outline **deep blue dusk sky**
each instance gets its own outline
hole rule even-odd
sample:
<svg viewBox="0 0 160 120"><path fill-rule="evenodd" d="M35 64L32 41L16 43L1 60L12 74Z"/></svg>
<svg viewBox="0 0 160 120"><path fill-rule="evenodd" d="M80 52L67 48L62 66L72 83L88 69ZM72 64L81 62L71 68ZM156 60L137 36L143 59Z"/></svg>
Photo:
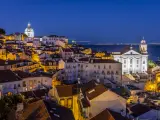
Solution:
<svg viewBox="0 0 160 120"><path fill-rule="evenodd" d="M68 36L69 38L79 40L87 40L98 43L133 42L139 42L143 35L148 42L160 42L160 0L1 0L0 7L0 27L6 29L7 33L19 32L23 32L27 25L28 21L30 21L35 31L35 35L37 36L53 34L62 35Z"/></svg>

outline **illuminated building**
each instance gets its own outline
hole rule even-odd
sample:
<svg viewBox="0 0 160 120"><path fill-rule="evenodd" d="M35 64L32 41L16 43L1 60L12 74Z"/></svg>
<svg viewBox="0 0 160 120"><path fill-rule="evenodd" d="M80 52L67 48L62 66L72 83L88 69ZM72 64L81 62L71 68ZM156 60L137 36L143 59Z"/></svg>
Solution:
<svg viewBox="0 0 160 120"><path fill-rule="evenodd" d="M3 36L5 37L5 40L22 40L22 41L27 38L26 34L17 32L16 33Z"/></svg>
<svg viewBox="0 0 160 120"><path fill-rule="evenodd" d="M148 69L148 60L147 45L145 40L142 40L139 46L140 46L140 47L139 51L134 50L132 46L130 48L126 48L124 51L120 52L114 52L112 53L114 58L114 60L118 61L122 63L122 74L126 74L139 73L146 73Z"/></svg>
<svg viewBox="0 0 160 120"><path fill-rule="evenodd" d="M51 35L50 36L46 36L42 37L42 42L43 44L52 46L55 45L59 46L63 48L65 48L66 44L68 44L68 39L67 38L63 36Z"/></svg>
<svg viewBox="0 0 160 120"><path fill-rule="evenodd" d="M87 54L92 54L92 52L91 48L86 49L82 50L82 53Z"/></svg>
<svg viewBox="0 0 160 120"><path fill-rule="evenodd" d="M30 38L34 38L34 31L32 27L31 29L31 24L29 22L27 27L28 28L26 28L24 33Z"/></svg>
<svg viewBox="0 0 160 120"><path fill-rule="evenodd" d="M78 120L80 116L79 115L79 111L80 113L78 103L77 104L78 99L78 89L76 85L58 85L55 87L55 91L54 95L58 103L61 105L71 109L73 112L75 119Z"/></svg>
<svg viewBox="0 0 160 120"><path fill-rule="evenodd" d="M102 112L103 110L107 109L111 110L120 114L122 114L126 115L126 99L125 99L122 97L111 91L104 87L105 86L94 81L90 81L89 83L83 84L80 90L79 99L78 98L79 107L81 114L82 115L84 119L90 119L96 116Z"/></svg>
<svg viewBox="0 0 160 120"><path fill-rule="evenodd" d="M55 61L57 60L51 59L46 60L48 59L45 60L41 62L45 71L54 70L64 69L65 63L62 59Z"/></svg>
<svg viewBox="0 0 160 120"><path fill-rule="evenodd" d="M34 73L36 74L30 74L27 72L17 71L13 72L10 70L0 70L0 75L1 73L0 80L0 86L2 86L2 90L1 90L3 94L5 94L9 92L13 93L17 93L22 92L34 90L42 88L51 87L52 85L52 76L51 76L44 74L41 73L41 75Z"/></svg>
<svg viewBox="0 0 160 120"><path fill-rule="evenodd" d="M0 60L0 70L7 70L18 71L16 70L21 71L30 71L30 72L35 70L39 68L41 66L37 63L36 63L26 60L7 60L7 64L6 65L6 60Z"/></svg>
<svg viewBox="0 0 160 120"><path fill-rule="evenodd" d="M71 58L66 61L65 65L65 69L64 80L76 81L78 77L79 79L80 77L81 82L87 82L91 80L98 80L102 83L104 83L104 84L108 82L108 80L114 81L120 83L121 83L122 71L122 64L114 60L106 59L97 59L89 58L85 57L87 58L80 58L79 60L71 59Z"/></svg>
<svg viewBox="0 0 160 120"><path fill-rule="evenodd" d="M73 57L74 56L74 52L69 48L65 48L61 50L61 54L63 59L68 59Z"/></svg>

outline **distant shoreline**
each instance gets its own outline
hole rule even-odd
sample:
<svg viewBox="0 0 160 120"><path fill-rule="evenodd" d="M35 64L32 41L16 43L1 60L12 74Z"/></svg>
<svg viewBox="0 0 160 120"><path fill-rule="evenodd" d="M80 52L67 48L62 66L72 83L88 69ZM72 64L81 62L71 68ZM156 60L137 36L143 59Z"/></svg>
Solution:
<svg viewBox="0 0 160 120"><path fill-rule="evenodd" d="M106 45L130 45L128 46L133 45L139 45L141 43L112 43L114 44L110 43L112 44L107 43L105 44L83 44L86 45L97 45L101 46ZM146 45L160 45L160 43L149 43Z"/></svg>

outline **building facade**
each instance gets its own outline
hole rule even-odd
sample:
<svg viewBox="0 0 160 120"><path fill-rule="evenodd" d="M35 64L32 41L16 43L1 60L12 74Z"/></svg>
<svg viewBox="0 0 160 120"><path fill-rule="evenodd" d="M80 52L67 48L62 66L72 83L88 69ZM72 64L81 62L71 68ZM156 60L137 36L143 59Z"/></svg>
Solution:
<svg viewBox="0 0 160 120"><path fill-rule="evenodd" d="M128 48L121 52L114 52L112 53L114 58L114 60L118 61L122 63L122 74L126 74L141 73L146 73L148 69L148 60L147 45L145 41L146 40L142 40L139 46L139 51L135 50L132 46L129 48Z"/></svg>
<svg viewBox="0 0 160 120"><path fill-rule="evenodd" d="M68 59L66 63L65 64L65 69L64 80L68 80L75 81L79 78L81 81L81 82L85 83L91 80L98 80L100 82L105 84L106 83L109 81L113 81L115 80L117 82L121 82L122 72L122 65L121 63L114 60L104 59L96 59L86 58L82 58L77 61L74 59Z"/></svg>

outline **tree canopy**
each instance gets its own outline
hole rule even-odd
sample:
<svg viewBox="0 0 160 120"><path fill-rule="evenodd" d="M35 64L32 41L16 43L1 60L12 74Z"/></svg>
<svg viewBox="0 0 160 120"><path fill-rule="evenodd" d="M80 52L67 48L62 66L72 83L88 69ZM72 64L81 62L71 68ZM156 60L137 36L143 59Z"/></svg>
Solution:
<svg viewBox="0 0 160 120"><path fill-rule="evenodd" d="M6 31L2 28L0 28L0 35L5 35L6 33Z"/></svg>

